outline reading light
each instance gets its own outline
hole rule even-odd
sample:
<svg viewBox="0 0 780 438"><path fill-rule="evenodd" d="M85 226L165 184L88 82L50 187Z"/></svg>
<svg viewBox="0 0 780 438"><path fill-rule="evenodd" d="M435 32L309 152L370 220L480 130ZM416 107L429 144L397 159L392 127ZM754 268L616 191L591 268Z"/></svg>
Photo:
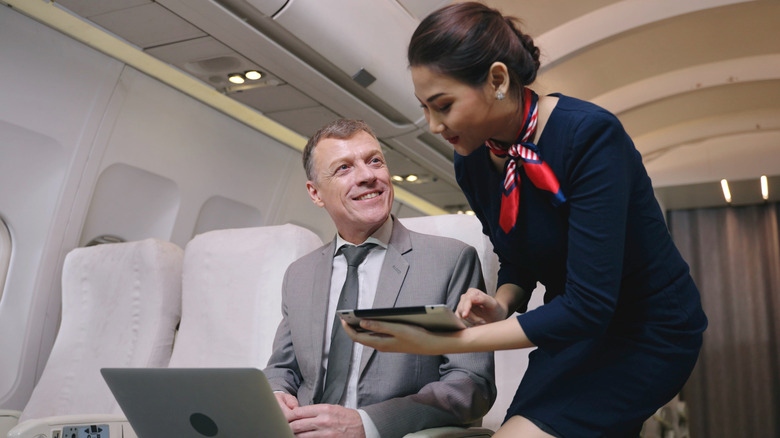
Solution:
<svg viewBox="0 0 780 438"><path fill-rule="evenodd" d="M764 200L768 200L769 196L768 187L768 183L767 176L763 174L760 178L762 196Z"/></svg>
<svg viewBox="0 0 780 438"><path fill-rule="evenodd" d="M249 80L256 80L260 79L263 76L261 72L255 70L251 70L244 73L244 77Z"/></svg>
<svg viewBox="0 0 780 438"><path fill-rule="evenodd" d="M722 178L721 183L722 188L724 196L724 197L727 203L731 203L732 200L727 180Z"/></svg>
<svg viewBox="0 0 780 438"><path fill-rule="evenodd" d="M245 82L244 78L241 74L237 73L232 73L228 75L228 79L231 83L238 84L242 84Z"/></svg>
<svg viewBox="0 0 780 438"><path fill-rule="evenodd" d="M400 182L404 180L404 178L398 175L393 175L392 178L393 181Z"/></svg>
<svg viewBox="0 0 780 438"><path fill-rule="evenodd" d="M417 180L419 178L415 175L411 174L411 175L406 176L406 181L411 182L413 182Z"/></svg>

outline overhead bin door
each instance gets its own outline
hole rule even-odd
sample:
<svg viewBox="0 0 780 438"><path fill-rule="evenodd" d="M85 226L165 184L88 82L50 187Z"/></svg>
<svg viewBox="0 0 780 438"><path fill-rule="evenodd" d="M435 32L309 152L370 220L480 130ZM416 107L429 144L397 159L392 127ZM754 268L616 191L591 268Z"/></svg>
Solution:
<svg viewBox="0 0 780 438"><path fill-rule="evenodd" d="M360 77L366 77L365 72L377 79L365 87L410 120L419 119L422 114L417 101L414 97L410 74L407 68L406 49L409 40L419 21L394 0L292 0L273 18L276 22L335 65L350 77L354 77L363 70Z"/></svg>
<svg viewBox="0 0 780 438"><path fill-rule="evenodd" d="M281 10L288 2L288 0L246 0L244 1L259 11L264 15L268 16L272 16Z"/></svg>

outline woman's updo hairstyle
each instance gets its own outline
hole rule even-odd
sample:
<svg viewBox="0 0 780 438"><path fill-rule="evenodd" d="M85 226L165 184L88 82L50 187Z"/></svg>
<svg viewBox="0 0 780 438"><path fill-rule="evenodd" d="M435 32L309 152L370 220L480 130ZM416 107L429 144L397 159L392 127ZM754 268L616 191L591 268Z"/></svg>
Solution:
<svg viewBox="0 0 780 438"><path fill-rule="evenodd" d="M512 17L505 17L498 11L476 2L454 3L435 11L422 20L411 38L408 50L408 59L410 67L425 66L437 72L454 78L474 87L483 85L488 75L490 66L495 62L503 62L508 68L510 76L510 90L519 98L523 86L530 85L535 80L540 63L539 59L540 51L534 44L533 39L519 30L519 20Z"/></svg>

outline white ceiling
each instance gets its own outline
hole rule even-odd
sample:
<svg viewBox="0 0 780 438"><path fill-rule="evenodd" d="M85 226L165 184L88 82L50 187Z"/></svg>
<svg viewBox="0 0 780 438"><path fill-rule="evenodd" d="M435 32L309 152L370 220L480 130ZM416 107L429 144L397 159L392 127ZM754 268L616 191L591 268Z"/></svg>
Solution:
<svg viewBox="0 0 780 438"><path fill-rule="evenodd" d="M539 93L559 92L598 103L618 115L642 154L660 200L668 209L724 205L719 180L729 178L735 204L762 202L757 186L760 174L769 175L771 200L780 198L780 113L780 0L553 0L535 1L491 0L484 2L520 19L542 51L542 69L534 86ZM420 18L448 0L76 0L54 0L58 4L307 137L321 125L336 117L362 118L374 127L386 148L392 172L423 175L422 183L402 183L405 189L445 209L456 209L466 203L452 176L450 145L429 134L413 94L405 59L406 42ZM268 76L250 86L230 86L226 74L258 68ZM365 89L350 78L362 68L378 78Z"/></svg>

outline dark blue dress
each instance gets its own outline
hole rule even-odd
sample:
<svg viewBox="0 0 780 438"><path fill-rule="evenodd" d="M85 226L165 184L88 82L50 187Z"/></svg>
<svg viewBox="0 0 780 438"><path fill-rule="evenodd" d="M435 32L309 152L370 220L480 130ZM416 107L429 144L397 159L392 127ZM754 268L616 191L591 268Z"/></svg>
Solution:
<svg viewBox="0 0 780 438"><path fill-rule="evenodd" d="M494 246L501 262L498 284L511 283L531 292L539 281L546 287L545 305L516 317L527 335L538 348L531 353L528 367L506 416L521 415L546 425L560 436L568 438L636 436L643 422L677 393L688 378L697 359L707 321L700 304L699 293L669 233L638 151L615 116L595 105L558 94L559 99L537 144L541 156L556 174L567 200L563 205L553 206L550 193L536 189L521 170L520 210L515 228L506 235L498 225L503 174L496 171L484 146L468 156L455 156L456 178Z"/></svg>

